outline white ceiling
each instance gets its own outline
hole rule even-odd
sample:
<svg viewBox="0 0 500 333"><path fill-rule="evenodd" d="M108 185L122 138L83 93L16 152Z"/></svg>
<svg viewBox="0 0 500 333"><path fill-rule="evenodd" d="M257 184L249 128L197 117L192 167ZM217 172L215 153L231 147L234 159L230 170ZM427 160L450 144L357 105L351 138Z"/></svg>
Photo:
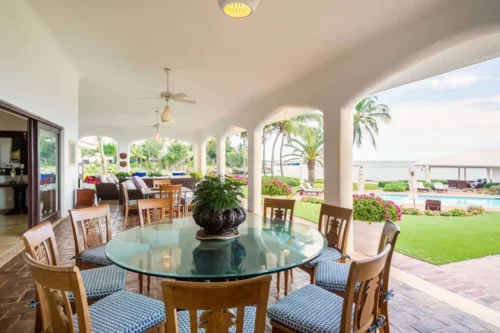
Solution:
<svg viewBox="0 0 500 333"><path fill-rule="evenodd" d="M143 91L158 92L164 88L165 78L162 67L173 68L171 76L171 92L184 92L197 101L197 105L171 103L176 119L174 126L183 129L206 129L250 102L277 89L317 68L334 56L346 52L374 36L396 27L413 18L431 11L443 2L436 0L262 0L255 14L248 19L236 20L225 17L218 8L216 0L144 0L140 1L98 0L77 1L63 0L31 0L32 5L49 27L73 61L82 78L80 85L80 124L88 126L119 126L132 128L155 123L154 109L161 110L164 104L163 100L140 100L136 98L152 96Z"/></svg>

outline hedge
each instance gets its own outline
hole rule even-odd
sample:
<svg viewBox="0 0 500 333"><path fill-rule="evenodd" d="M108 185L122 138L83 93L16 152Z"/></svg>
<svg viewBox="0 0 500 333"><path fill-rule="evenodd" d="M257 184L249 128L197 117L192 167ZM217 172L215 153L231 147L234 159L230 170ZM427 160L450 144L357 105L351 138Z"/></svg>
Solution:
<svg viewBox="0 0 500 333"><path fill-rule="evenodd" d="M264 176L262 178L262 183L264 183L273 180L278 180L283 182L287 184L292 187L296 187L300 185L300 178L288 177L274 176L276 177Z"/></svg>
<svg viewBox="0 0 500 333"><path fill-rule="evenodd" d="M407 183L399 182L392 182L385 184L385 186L383 187L383 191L392 192L404 192L408 189L408 185Z"/></svg>
<svg viewBox="0 0 500 333"><path fill-rule="evenodd" d="M485 184L484 188L485 186L485 188L489 188L493 186L500 186L500 183L492 183L494 182Z"/></svg>

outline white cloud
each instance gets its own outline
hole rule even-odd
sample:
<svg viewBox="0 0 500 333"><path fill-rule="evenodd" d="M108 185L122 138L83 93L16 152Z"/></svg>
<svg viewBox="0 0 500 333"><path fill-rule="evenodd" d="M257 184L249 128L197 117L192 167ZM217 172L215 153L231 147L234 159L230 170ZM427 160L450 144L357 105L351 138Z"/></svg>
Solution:
<svg viewBox="0 0 500 333"><path fill-rule="evenodd" d="M423 80L415 84L419 87L427 87L435 89L454 89L467 88L479 82L482 82L493 78L489 76L482 76L470 73L450 73Z"/></svg>

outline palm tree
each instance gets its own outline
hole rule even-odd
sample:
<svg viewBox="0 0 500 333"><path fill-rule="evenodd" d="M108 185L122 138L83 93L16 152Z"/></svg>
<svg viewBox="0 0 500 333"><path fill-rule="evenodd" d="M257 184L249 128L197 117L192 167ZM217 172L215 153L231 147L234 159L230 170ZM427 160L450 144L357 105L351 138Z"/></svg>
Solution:
<svg viewBox="0 0 500 333"><path fill-rule="evenodd" d="M130 150L130 157L135 158L140 167L141 163L141 159L142 160L146 159L146 157L143 153L142 148L143 147L138 145L132 144Z"/></svg>
<svg viewBox="0 0 500 333"><path fill-rule="evenodd" d="M353 142L357 147L361 147L364 138L364 134L368 133L371 139L373 147L376 148L375 136L378 135L378 120L384 123L388 123L393 119L389 113L389 109L387 105L378 103L378 98L375 96L370 96L362 99L356 106L356 110L353 121L354 123Z"/></svg>
<svg viewBox="0 0 500 333"><path fill-rule="evenodd" d="M97 136L96 138L97 142L97 145L100 156L103 173L104 174L108 173L107 172L106 158L104 152L103 143L103 139L101 136Z"/></svg>
<svg viewBox="0 0 500 333"><path fill-rule="evenodd" d="M245 155L247 151L248 137L248 132L246 131L242 132L239 135L242 141L243 149L242 147L243 158L243 162L242 169L245 170L246 164L246 157Z"/></svg>
<svg viewBox="0 0 500 333"><path fill-rule="evenodd" d="M324 145L323 130L321 127L315 128L310 127L304 124L300 124L298 133L290 139L290 144L286 145L293 148L293 152L282 157L290 157L290 159L284 162L297 162L297 161L306 163L308 167L308 179L309 183L314 184L315 180L315 168L317 163L323 166L323 143Z"/></svg>

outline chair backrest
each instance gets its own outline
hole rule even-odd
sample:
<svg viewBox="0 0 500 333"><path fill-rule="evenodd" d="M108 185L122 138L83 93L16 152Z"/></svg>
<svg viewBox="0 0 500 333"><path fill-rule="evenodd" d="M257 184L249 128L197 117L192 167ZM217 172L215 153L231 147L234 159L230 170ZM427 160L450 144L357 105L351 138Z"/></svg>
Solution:
<svg viewBox="0 0 500 333"><path fill-rule="evenodd" d="M379 244L378 253L380 253L384 250L387 245L391 245L391 248L387 257L386 266L383 273L382 278L383 283L382 286L382 291L387 292L389 288L389 281L390 271L393 253L395 248L397 239L400 233L400 229L392 220L387 220L384 225L381 236Z"/></svg>
<svg viewBox="0 0 500 333"><path fill-rule="evenodd" d="M174 207L179 211L180 211L180 202L182 195L182 184L179 184L175 185L160 185L159 189L160 197L161 198L172 198Z"/></svg>
<svg viewBox="0 0 500 333"><path fill-rule="evenodd" d="M144 199L138 200L139 215L140 221L140 225L143 226L145 222L149 224L152 222L158 222L164 220L167 214L169 219L173 218L173 202L172 198L161 198L159 199ZM146 220L143 219L146 215Z"/></svg>
<svg viewBox="0 0 500 333"><path fill-rule="evenodd" d="M44 265L36 261L27 252L24 256L33 277L37 294L39 298L42 321L42 331L47 332L70 333L74 333L73 318L73 311L66 292L71 291L74 296L74 304L78 319L79 332L86 333L92 332L87 300L85 294L85 290L78 267L74 266L67 267Z"/></svg>
<svg viewBox="0 0 500 333"><path fill-rule="evenodd" d="M426 200L425 203L425 210L440 211L441 211L441 201L439 200Z"/></svg>
<svg viewBox="0 0 500 333"><path fill-rule="evenodd" d="M307 183L306 181L305 186L307 189L312 189L313 188L311 184L308 182Z"/></svg>
<svg viewBox="0 0 500 333"><path fill-rule="evenodd" d="M374 257L361 261L356 261L351 263L346 289L346 295L344 299L340 330L342 332L365 333L378 318L379 314L379 300L380 288L382 280L381 276L385 266L388 255L391 249L391 245L387 245L381 253ZM356 287L359 282L359 291L355 293Z"/></svg>
<svg viewBox="0 0 500 333"><path fill-rule="evenodd" d="M48 265L57 266L59 263L59 255L55 237L51 223L47 221L40 224L26 231L22 236L26 251L33 259L40 263Z"/></svg>
<svg viewBox="0 0 500 333"><path fill-rule="evenodd" d="M169 179L154 179L153 182L153 188L159 188L161 184L162 185L171 185L171 180Z"/></svg>
<svg viewBox="0 0 500 333"><path fill-rule="evenodd" d="M318 230L323 233L327 239L329 248L330 247L338 249L341 253L345 254L347 249L348 237L352 216L353 209L344 208L326 204L322 204L321 207L318 226Z"/></svg>
<svg viewBox="0 0 500 333"><path fill-rule="evenodd" d="M199 283L175 281L163 281L162 286L165 303L167 321L167 333L177 333L179 330L177 316L177 309L189 310L189 316L190 332L198 332L198 328L205 328L207 333L216 333L229 332L230 327L236 325L236 333L242 333L245 313L245 306L256 306L255 326L254 333L265 333L266 312L271 279L271 274L261 277L232 282ZM197 310L205 310L200 316L200 321L197 316ZM232 308L237 308L237 313L233 314Z"/></svg>
<svg viewBox="0 0 500 333"><path fill-rule="evenodd" d="M84 250L102 245L111 240L111 229L110 206L107 204L93 207L78 209L74 209L69 211L72 224L74 239L76 256L79 256L83 249ZM105 225L106 235L104 239L103 235L102 225L101 221L103 217L105 220Z"/></svg>
<svg viewBox="0 0 500 333"><path fill-rule="evenodd" d="M129 205L129 197L127 185L126 183L128 182L134 184L135 187L134 181L128 180L121 183L121 184L123 195L123 204L125 205Z"/></svg>
<svg viewBox="0 0 500 333"><path fill-rule="evenodd" d="M264 200L264 218L267 218L268 209L270 209L270 213L269 218L274 219L279 219L293 221L294 212L295 200L287 199L281 199L267 198L267 196Z"/></svg>

